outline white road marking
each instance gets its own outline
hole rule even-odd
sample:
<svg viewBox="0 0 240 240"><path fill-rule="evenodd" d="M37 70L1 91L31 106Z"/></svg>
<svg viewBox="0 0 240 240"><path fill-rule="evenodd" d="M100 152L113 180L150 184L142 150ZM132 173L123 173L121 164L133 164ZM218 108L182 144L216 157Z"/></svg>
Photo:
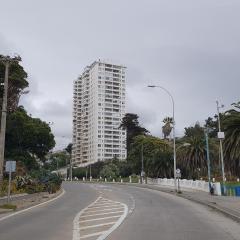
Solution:
<svg viewBox="0 0 240 240"><path fill-rule="evenodd" d="M106 209L90 210L88 208L86 212L89 213L96 213L94 212L99 213L100 213L104 211L106 212L107 211L118 210L122 209L123 211L123 206L119 206L115 207Z"/></svg>
<svg viewBox="0 0 240 240"><path fill-rule="evenodd" d="M128 207L124 204L119 202L113 201L100 197L87 207L80 211L75 217L73 223L73 236L72 240L78 240L88 238L94 238L94 236L101 240L105 239L106 237L120 225L127 215L128 211ZM93 225L90 224L94 221L99 221ZM108 219L112 219L111 222L104 221ZM92 233L90 232L99 230L99 232ZM103 202L107 202L108 204L103 204ZM106 231L100 231L104 229Z"/></svg>
<svg viewBox="0 0 240 240"><path fill-rule="evenodd" d="M128 213L128 208L126 204L122 204L124 205L124 213L112 227L98 238L96 239L99 240L103 240L107 238L105 237L108 237L113 231L119 227L126 217Z"/></svg>
<svg viewBox="0 0 240 240"><path fill-rule="evenodd" d="M62 193L56 197L49 200L36 205L22 210L16 212L8 215L1 218L0 217L0 221L2 221L11 217L22 213L30 210L44 205L56 200L61 197L65 194L65 190L63 189Z"/></svg>
<svg viewBox="0 0 240 240"><path fill-rule="evenodd" d="M110 203L99 204L95 204L94 207L91 207L92 208L94 208L107 206L111 205L109 206L116 205L116 203L112 203L108 202ZM89 208L90 208L90 207L89 207Z"/></svg>
<svg viewBox="0 0 240 240"><path fill-rule="evenodd" d="M117 218L121 217L121 215L118 215L114 216L100 218L96 218L94 219L84 220L80 221L79 223L87 222L96 221L108 219Z"/></svg>
<svg viewBox="0 0 240 240"><path fill-rule="evenodd" d="M107 215L117 213L123 213L123 211L115 211L113 212L104 213L89 215L82 215L81 218L89 217L101 215Z"/></svg>
<svg viewBox="0 0 240 240"><path fill-rule="evenodd" d="M91 225L83 227L80 227L80 230L88 229L93 228L100 227L101 226L112 225L116 223L117 222L110 222L106 223L99 224L93 225Z"/></svg>
<svg viewBox="0 0 240 240"><path fill-rule="evenodd" d="M79 238L80 239L88 238L91 237L100 235L105 233L105 231L101 231L103 232L98 232L91 234L85 235Z"/></svg>
<svg viewBox="0 0 240 240"><path fill-rule="evenodd" d="M79 240L80 238L79 223L80 216L81 216L88 207L87 207L83 209L75 216L75 217L73 221L73 235L72 240ZM92 204L88 205L91 206L100 199L102 198L100 197L96 199L96 202L95 200Z"/></svg>

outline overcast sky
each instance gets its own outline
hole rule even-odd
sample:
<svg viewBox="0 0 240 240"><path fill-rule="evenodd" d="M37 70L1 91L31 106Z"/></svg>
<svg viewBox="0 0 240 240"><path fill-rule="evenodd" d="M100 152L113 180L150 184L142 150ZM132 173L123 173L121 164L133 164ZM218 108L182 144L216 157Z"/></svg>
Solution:
<svg viewBox="0 0 240 240"><path fill-rule="evenodd" d="M240 0L103 0L43 0L39 1L27 0L0 0L0 54L20 54L23 59L22 63L29 75L30 93L22 98L21 103L34 117L39 117L48 122L53 122L52 128L57 140L57 149L63 148L71 141L72 129L72 108L73 80L77 78L85 66L91 64L94 60L103 59L121 63L127 67L127 111L137 113L143 126L150 130L153 135L161 136L162 118L171 115L171 101L167 94L159 89L147 89L147 84L156 84L161 85L168 89L174 97L176 105L176 125L177 135L182 135L185 126L193 125L196 121L203 122L207 117L216 114L216 98L229 109L231 103L240 100Z"/></svg>

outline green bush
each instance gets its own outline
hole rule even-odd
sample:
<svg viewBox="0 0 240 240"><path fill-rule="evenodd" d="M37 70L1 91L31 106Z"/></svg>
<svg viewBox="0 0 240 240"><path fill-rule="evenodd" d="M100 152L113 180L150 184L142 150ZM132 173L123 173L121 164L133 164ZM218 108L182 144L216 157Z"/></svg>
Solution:
<svg viewBox="0 0 240 240"><path fill-rule="evenodd" d="M17 206L12 204L2 204L4 205L0 205L0 208L7 209L11 209L16 210Z"/></svg>

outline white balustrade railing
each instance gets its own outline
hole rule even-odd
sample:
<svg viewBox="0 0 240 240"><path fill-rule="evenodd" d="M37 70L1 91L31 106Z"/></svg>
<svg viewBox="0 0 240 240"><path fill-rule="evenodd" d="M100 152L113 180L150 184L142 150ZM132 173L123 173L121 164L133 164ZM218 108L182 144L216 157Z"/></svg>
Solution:
<svg viewBox="0 0 240 240"><path fill-rule="evenodd" d="M193 180L181 179L179 180L180 188L184 189L201 190L199 191L209 192L209 183L205 181L201 180ZM148 184L153 184L165 187L174 187L174 179L160 178L152 179L154 178L148 178L147 181ZM216 195L221 195L221 190L220 183L216 182L214 184L214 191Z"/></svg>

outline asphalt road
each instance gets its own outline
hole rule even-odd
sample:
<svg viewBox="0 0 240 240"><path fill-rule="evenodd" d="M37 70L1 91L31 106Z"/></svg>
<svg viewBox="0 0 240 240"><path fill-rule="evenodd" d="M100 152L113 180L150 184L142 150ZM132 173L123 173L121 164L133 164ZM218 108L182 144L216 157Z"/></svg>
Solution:
<svg viewBox="0 0 240 240"><path fill-rule="evenodd" d="M55 201L4 220L0 222L0 240L16 240L14 239L35 240L63 240L72 239L73 229L73 220L78 212L96 200L101 195L104 199L108 199L120 202L128 206L129 213L124 221L107 239L110 240L152 240L156 239L165 240L201 240L205 239L216 240L240 240L240 231L239 224L214 211L193 202L168 194L157 191L132 187L128 186L95 184L65 183L64 187L66 191L65 195Z"/></svg>
<svg viewBox="0 0 240 240"><path fill-rule="evenodd" d="M66 192L63 196L56 200L45 205L32 209L28 211L1 221L0 222L0 239L3 240L71 240L73 231L73 220L76 214L82 209L88 205L96 199L98 194L95 190L90 187L86 185L64 184L64 188Z"/></svg>

